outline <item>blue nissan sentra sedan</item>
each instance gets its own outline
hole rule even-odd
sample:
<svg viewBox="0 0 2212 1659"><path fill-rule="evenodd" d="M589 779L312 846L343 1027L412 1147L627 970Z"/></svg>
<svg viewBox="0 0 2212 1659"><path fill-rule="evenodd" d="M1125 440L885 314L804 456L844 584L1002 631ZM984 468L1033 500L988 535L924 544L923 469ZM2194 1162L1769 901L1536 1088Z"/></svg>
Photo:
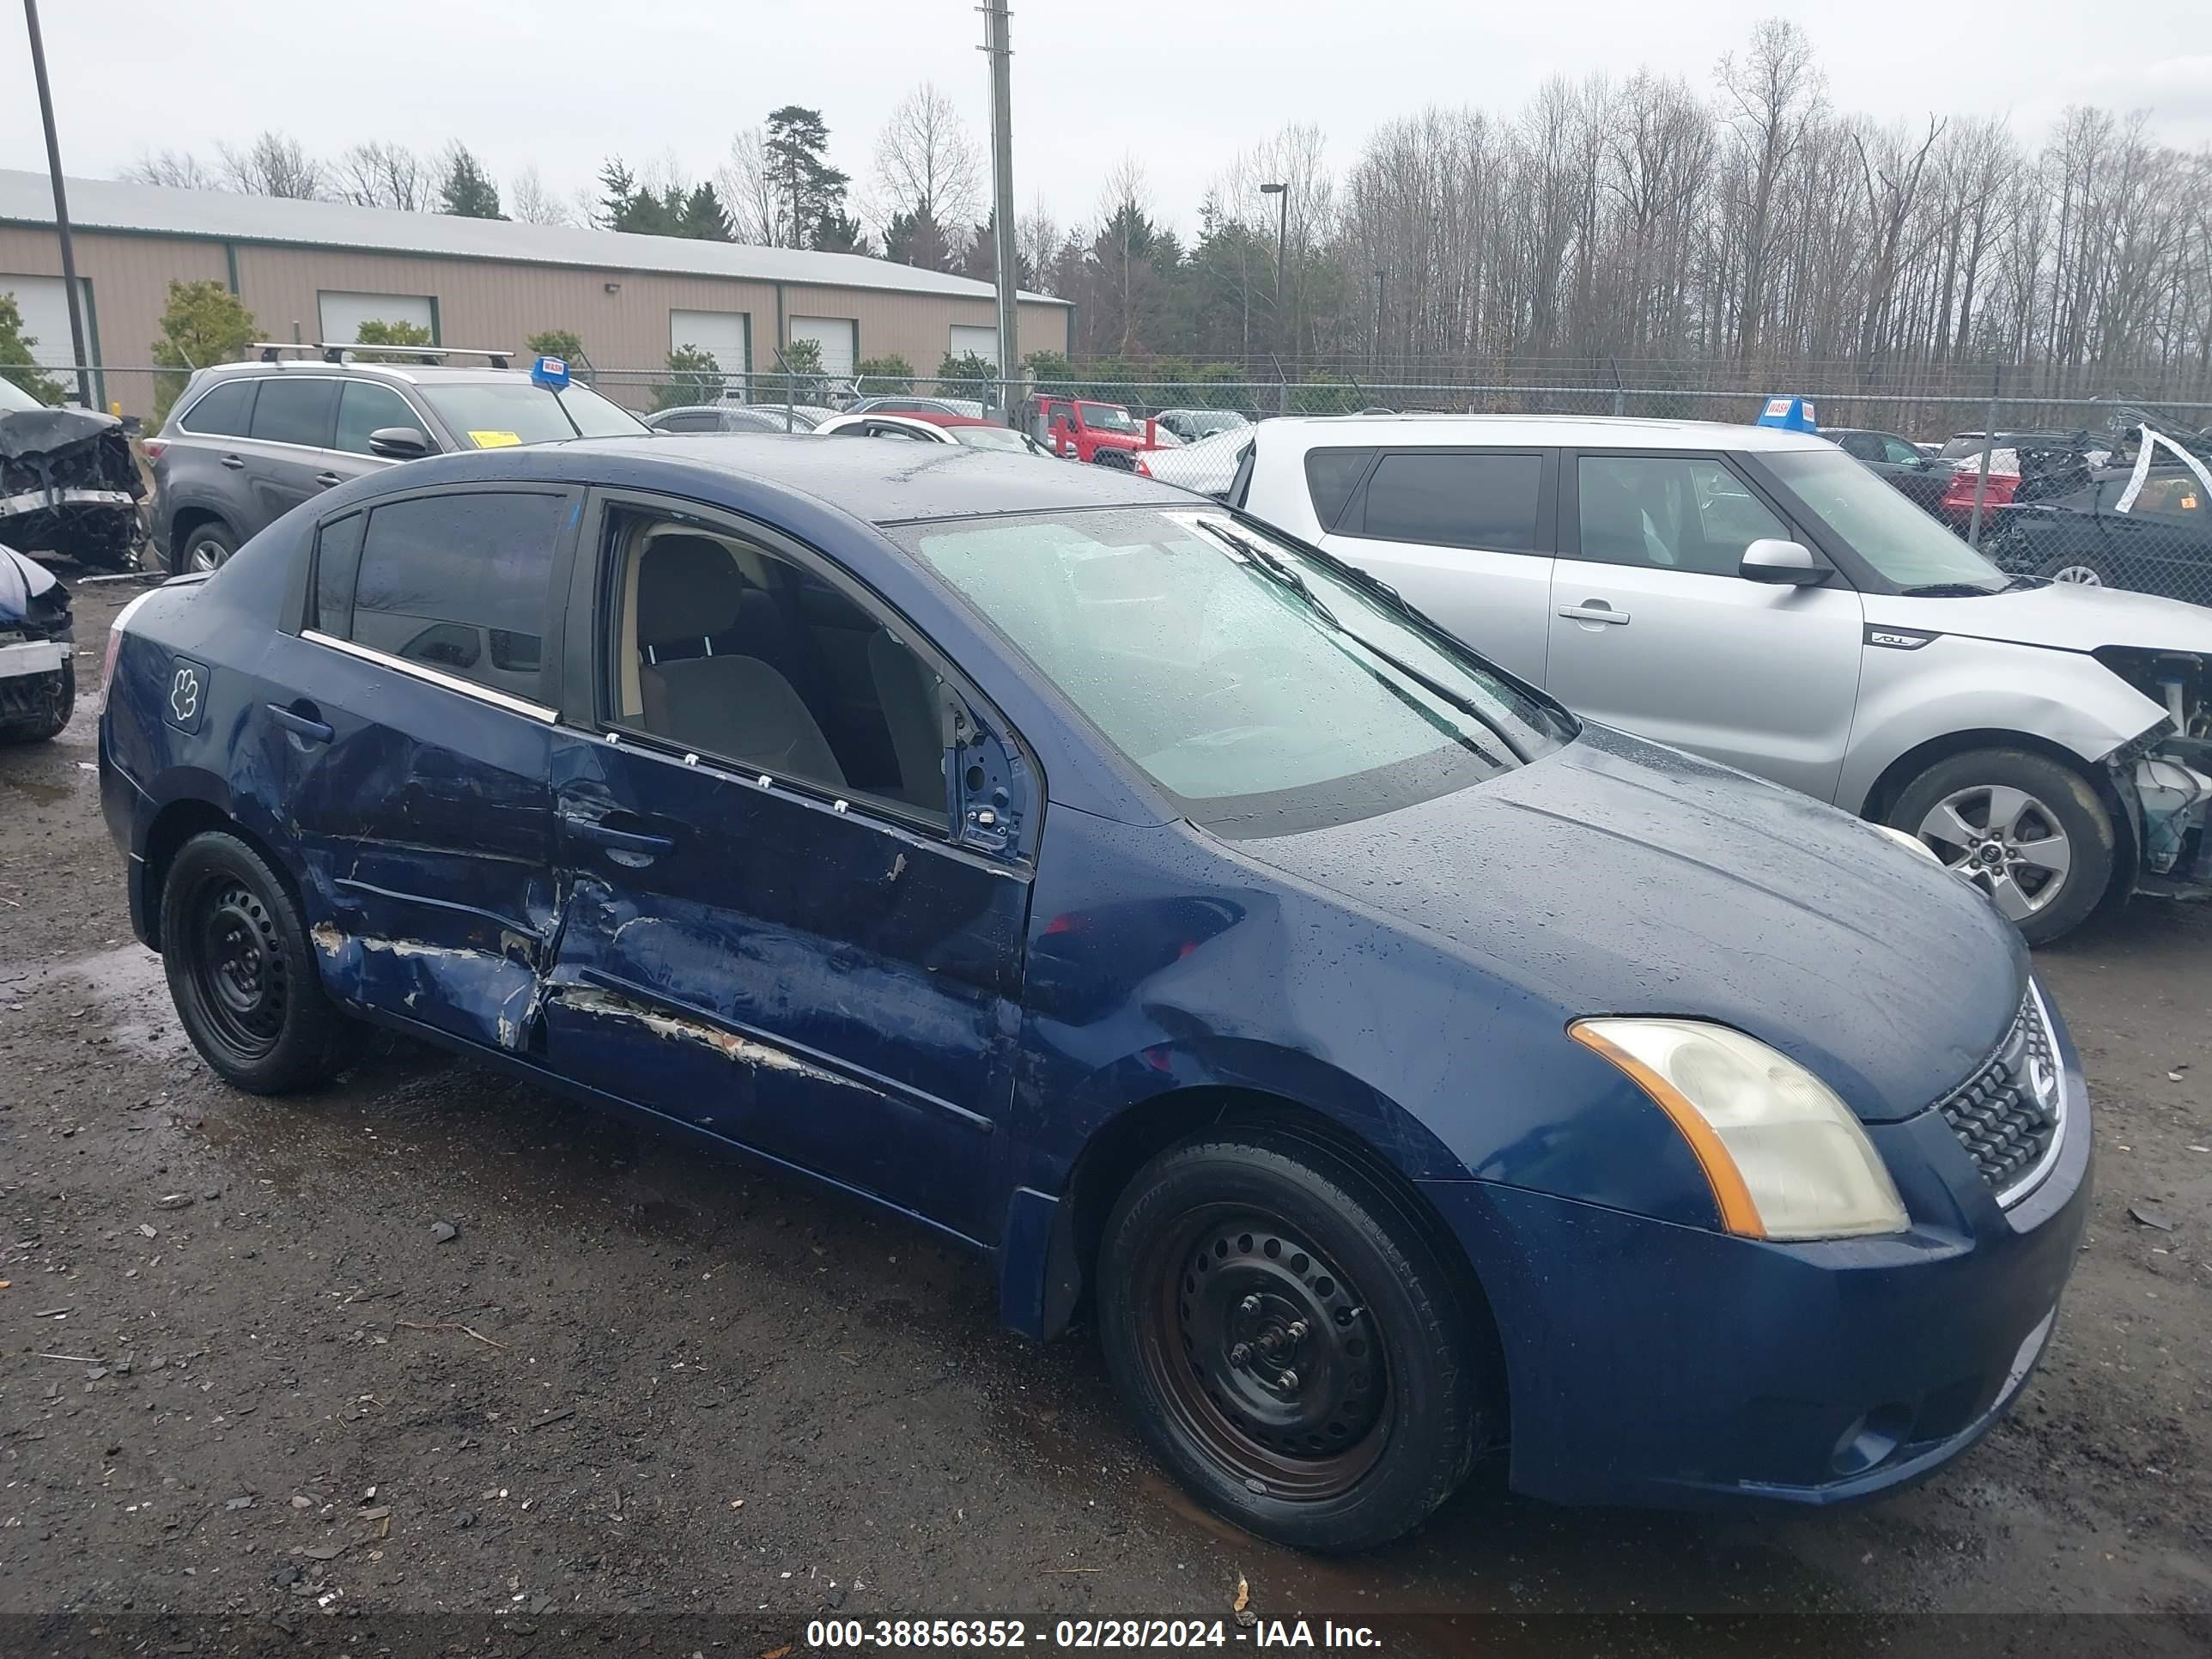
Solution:
<svg viewBox="0 0 2212 1659"><path fill-rule="evenodd" d="M1517 1489L1555 1500L1825 1504L1894 1487L1963 1451L2008 1408L2048 1341L2088 1202L2090 1113L2076 1056L2014 932L1975 891L1879 830L1797 794L1573 717L1444 636L1379 583L1233 512L1130 476L963 449L769 438L591 441L433 459L344 484L276 522L211 577L170 582L117 621L99 752L105 813L127 854L133 930L161 954L182 1024L217 1073L258 1093L309 1088L345 1067L368 1022L860 1194L987 1255L1011 1326L1042 1338L1088 1312L1126 1406L1157 1453L1206 1504L1258 1534L1317 1550L1367 1547L1415 1528L1496 1448Z"/></svg>

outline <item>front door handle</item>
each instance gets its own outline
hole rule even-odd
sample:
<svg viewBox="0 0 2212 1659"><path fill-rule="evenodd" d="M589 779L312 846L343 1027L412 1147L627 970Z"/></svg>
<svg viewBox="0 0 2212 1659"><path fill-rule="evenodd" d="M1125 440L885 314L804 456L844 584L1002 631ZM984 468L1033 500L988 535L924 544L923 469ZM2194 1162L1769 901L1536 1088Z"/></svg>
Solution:
<svg viewBox="0 0 2212 1659"><path fill-rule="evenodd" d="M223 456L220 464L226 468L233 470L241 470L246 465L242 458L234 454Z"/></svg>
<svg viewBox="0 0 2212 1659"><path fill-rule="evenodd" d="M1631 614L1625 611L1615 611L1603 600L1590 600L1581 605L1561 607L1558 611L1559 617L1580 622L1614 624L1627 624L1631 619Z"/></svg>
<svg viewBox="0 0 2212 1659"><path fill-rule="evenodd" d="M318 744L327 744L333 740L334 730L329 723L297 712L283 705L271 703L267 706L268 714L281 726L299 738Z"/></svg>
<svg viewBox="0 0 2212 1659"><path fill-rule="evenodd" d="M334 471L326 471L315 476L314 482L320 488L326 489L333 487L345 482L344 478Z"/></svg>
<svg viewBox="0 0 2212 1659"><path fill-rule="evenodd" d="M598 820L563 812L560 818L563 831L577 841L617 850L646 854L672 852L676 842L672 836L618 829Z"/></svg>

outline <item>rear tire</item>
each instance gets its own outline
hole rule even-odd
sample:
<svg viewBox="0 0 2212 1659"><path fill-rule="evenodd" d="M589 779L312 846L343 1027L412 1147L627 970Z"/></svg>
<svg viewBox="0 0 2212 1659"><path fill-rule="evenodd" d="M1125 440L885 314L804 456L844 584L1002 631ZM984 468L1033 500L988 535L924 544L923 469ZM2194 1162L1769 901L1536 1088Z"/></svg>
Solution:
<svg viewBox="0 0 2212 1659"><path fill-rule="evenodd" d="M237 537L223 523L212 520L198 525L183 537L172 539L175 573L179 574L210 573L227 562L239 546Z"/></svg>
<svg viewBox="0 0 2212 1659"><path fill-rule="evenodd" d="M234 835L207 830L188 841L174 856L163 883L160 918L165 971L180 1023L210 1066L236 1087L258 1094L280 1094L325 1083L350 1065L358 1054L362 1029L342 1013L325 994L301 911L289 888L258 852Z"/></svg>
<svg viewBox="0 0 2212 1659"><path fill-rule="evenodd" d="M1902 791L1887 815L1889 824L1918 837L1949 869L1990 896L2031 945L2049 943L2079 926L2106 896L2114 872L2118 840L2111 816L2087 780L2071 768L2042 756L2018 750L1989 749L1954 756L1927 769Z"/></svg>
<svg viewBox="0 0 2212 1659"><path fill-rule="evenodd" d="M1474 1328L1456 1277L1404 1201L1350 1159L1303 1138L1255 1127L1222 1133L1161 1152L1133 1178L1108 1221L1098 1256L1099 1322L1106 1364L1127 1408L1152 1449L1202 1504L1250 1532L1294 1547L1341 1553L1382 1546L1416 1528L1462 1483L1483 1441L1486 1422Z"/></svg>

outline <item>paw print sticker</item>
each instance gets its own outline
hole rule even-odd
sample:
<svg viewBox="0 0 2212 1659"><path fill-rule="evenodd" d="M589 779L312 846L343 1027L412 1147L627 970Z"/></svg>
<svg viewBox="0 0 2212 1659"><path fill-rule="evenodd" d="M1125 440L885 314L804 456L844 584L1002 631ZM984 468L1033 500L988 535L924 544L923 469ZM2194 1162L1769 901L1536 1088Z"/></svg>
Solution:
<svg viewBox="0 0 2212 1659"><path fill-rule="evenodd" d="M198 732L204 715L210 672L204 664L179 656L172 659L172 670L167 687L166 720L170 726L190 734Z"/></svg>

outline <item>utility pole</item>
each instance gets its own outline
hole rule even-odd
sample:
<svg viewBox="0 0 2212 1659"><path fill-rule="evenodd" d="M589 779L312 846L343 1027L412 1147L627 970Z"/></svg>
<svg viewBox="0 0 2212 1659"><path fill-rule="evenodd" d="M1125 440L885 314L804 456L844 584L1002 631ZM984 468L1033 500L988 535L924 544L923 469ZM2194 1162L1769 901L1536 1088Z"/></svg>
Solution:
<svg viewBox="0 0 2212 1659"><path fill-rule="evenodd" d="M991 58L992 127L994 251L999 374L1003 386L1002 410L1012 416L1012 386L1018 374L1018 259L1014 220L1011 113L1011 49L1007 0L986 0L987 41L983 49Z"/></svg>
<svg viewBox="0 0 2212 1659"><path fill-rule="evenodd" d="M70 328L73 362L76 366L80 404L86 409L94 408L80 296L61 159L36 0L24 0L33 73L40 106L55 205L56 222Z"/></svg>

